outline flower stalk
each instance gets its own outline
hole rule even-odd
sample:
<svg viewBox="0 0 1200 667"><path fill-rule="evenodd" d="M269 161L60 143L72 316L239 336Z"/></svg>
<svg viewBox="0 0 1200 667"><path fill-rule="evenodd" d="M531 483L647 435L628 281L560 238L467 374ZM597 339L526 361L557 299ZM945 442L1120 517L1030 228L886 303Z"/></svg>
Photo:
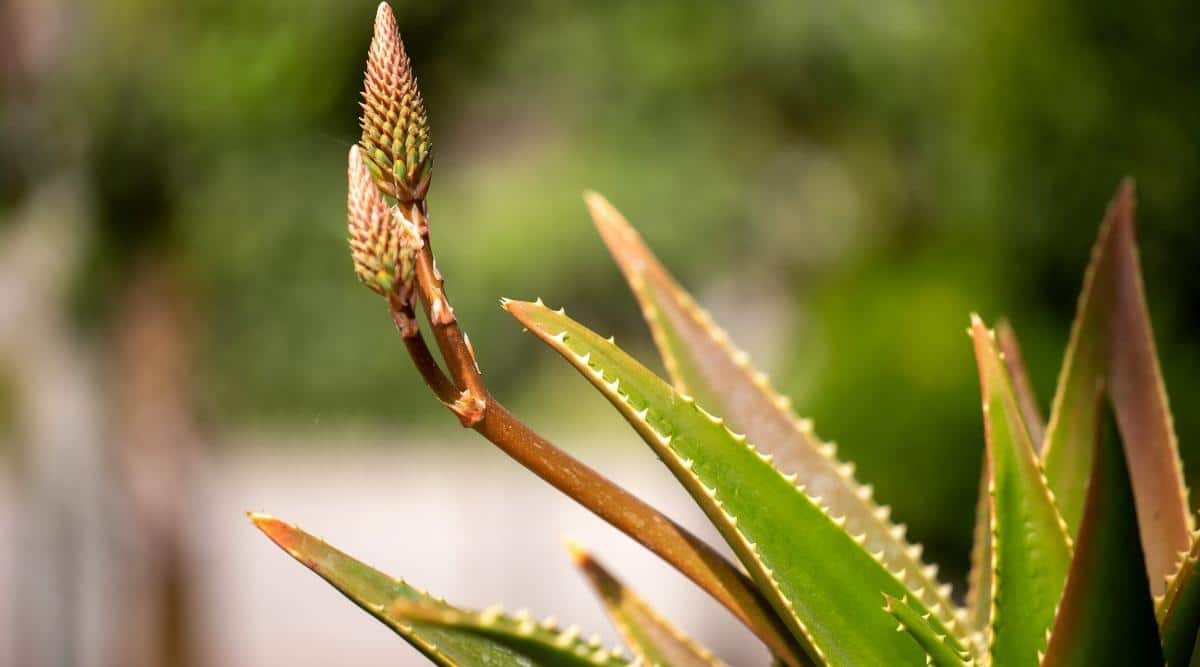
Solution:
<svg viewBox="0 0 1200 667"><path fill-rule="evenodd" d="M754 632L783 663L795 667L809 663L781 620L748 577L714 549L657 510L545 439L505 408L488 391L469 341L456 319L432 250L426 198L432 175L431 141L426 110L390 8L380 3L364 81L361 144L351 149L350 185L351 250L359 280L387 299L389 312L419 373L436 397L458 417L463 426L474 429L523 466L658 555L713 596ZM445 366L443 370L424 339L416 319L416 303L421 307ZM393 199L386 216L379 212L383 194ZM373 188L363 183L365 173Z"/></svg>

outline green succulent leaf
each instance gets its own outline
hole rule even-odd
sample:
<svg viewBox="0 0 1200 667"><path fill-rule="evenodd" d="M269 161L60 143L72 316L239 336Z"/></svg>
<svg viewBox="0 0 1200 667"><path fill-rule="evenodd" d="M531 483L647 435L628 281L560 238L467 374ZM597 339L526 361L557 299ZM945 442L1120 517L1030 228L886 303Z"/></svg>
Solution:
<svg viewBox="0 0 1200 667"><path fill-rule="evenodd" d="M992 581L992 543L989 483L991 478L985 457L982 469L976 507L976 514L971 555L971 566L968 574L966 604L971 631L982 639L982 635L986 633L990 623L992 599L991 589Z"/></svg>
<svg viewBox="0 0 1200 667"><path fill-rule="evenodd" d="M864 537L846 532L843 518L828 514L821 501L772 466L769 455L763 454L688 397L676 391L618 347L558 311L552 311L541 304L510 301L504 307L538 337L562 355L614 405L680 481L711 520L816 663L830 666L921 664L923 653L911 640L894 632L894 622L879 606L880 592L898 598L908 593L901 580L861 545ZM939 634L951 634L935 616L929 621ZM917 613L930 613L921 602L912 600Z"/></svg>
<svg viewBox="0 0 1200 667"><path fill-rule="evenodd" d="M967 581L966 609L972 630L977 635L985 634L990 623L991 605L991 526L989 485L990 473L984 460L977 500L970 569ZM1044 434L1045 424L1025 368L1016 334L1006 319L1001 319L996 326L996 342L1001 352L1005 368L1008 372L1021 414L1031 437L1031 441L1037 451Z"/></svg>
<svg viewBox="0 0 1200 667"><path fill-rule="evenodd" d="M989 487L990 475L985 457L983 464L977 500L970 569L967 581L967 611L973 633L986 634L991 615L992 553L990 499ZM1030 434L1032 445L1037 449L1045 427L1038 404L1026 371L1016 335L1007 319L1001 319L996 326L996 343L999 348L1004 365L1012 382L1012 388L1024 422Z"/></svg>
<svg viewBox="0 0 1200 667"><path fill-rule="evenodd" d="M528 667L532 665L595 666L615 667L626 662L593 643L580 640L577 631L561 632L523 618L514 619L495 612L475 613L452 607L442 600L380 572L338 550L291 524L263 514L250 514L252 522L286 552L324 579L354 603L389 627L433 662L444 667Z"/></svg>
<svg viewBox="0 0 1200 667"><path fill-rule="evenodd" d="M574 562L599 597L614 625L634 654L648 667L721 667L725 664L658 613L606 569L585 550L570 542L568 546Z"/></svg>
<svg viewBox="0 0 1200 667"><path fill-rule="evenodd" d="M478 612L456 608L443 604L398 600L385 609L389 615L410 623L419 623L480 638L509 648L533 660L535 664L557 667L614 667L627 664L619 648L605 649L597 637L584 641L575 627L560 629L552 618L539 623L522 611L513 616L494 608Z"/></svg>
<svg viewBox="0 0 1200 667"><path fill-rule="evenodd" d="M1157 615L1166 663L1172 667L1184 665L1197 658L1194 652L1194 646L1200 630L1200 577L1197 572L1197 563L1200 559L1200 533L1192 533L1192 547L1181 558L1175 573L1168 577L1166 592L1157 603Z"/></svg>
<svg viewBox="0 0 1200 667"><path fill-rule="evenodd" d="M898 599L885 595L885 603L884 610L893 616L899 624L896 629L900 632L907 632L925 652L927 663L939 667L964 667L975 664L971 655L952 637L940 634L930 626L928 619L912 608L907 598Z"/></svg>
<svg viewBox="0 0 1200 667"><path fill-rule="evenodd" d="M1121 185L1109 208L1092 252L1055 395L1042 456L1049 482L1069 527L1077 530L1082 516L1098 421L1095 388L1102 383L1110 393L1130 468L1146 565L1152 590L1157 595L1165 591L1165 576L1174 570L1178 553L1188 549L1192 524L1173 425L1149 321L1135 237L1133 184L1127 180Z"/></svg>
<svg viewBox="0 0 1200 667"><path fill-rule="evenodd" d="M1035 451L1040 451L1043 443L1046 426L1045 421L1025 365L1019 342L1015 332L1008 320L1002 318L997 322L996 329L997 344L1003 355L1003 361L1011 379L1014 391L1025 423L1029 431Z"/></svg>
<svg viewBox="0 0 1200 667"><path fill-rule="evenodd" d="M991 611L987 636L994 665L1029 665L1043 649L1063 587L1071 557L1070 539L1047 486L994 337L977 316L972 316L971 332L980 377L986 441L986 469L989 474L991 545Z"/></svg>
<svg viewBox="0 0 1200 667"><path fill-rule="evenodd" d="M675 390L695 397L699 403L726 419L731 428L744 433L762 452L773 457L774 466L786 474L792 474L814 494L820 497L830 513L845 518L847 531L864 537L864 548L878 554L890 571L904 572L903 583L949 626L961 632L966 628L966 616L950 598L951 587L938 581L936 568L923 563L920 546L906 541L904 528L890 522L890 508L880 506L872 499L872 488L854 480L853 466L838 461L834 444L820 441L809 420L797 417L788 399L774 390L765 374L752 367L747 355L733 346L729 337L672 277L625 218L601 195L589 192L585 198L596 226L637 299Z"/></svg>
<svg viewBox="0 0 1200 667"><path fill-rule="evenodd" d="M1042 667L1089 667L1164 664L1154 606L1144 566L1132 489L1122 448L1111 427L1097 439L1086 501L1071 564ZM1186 639L1186 649L1190 652L1195 627ZM1167 664L1182 665L1188 661L1184 658Z"/></svg>

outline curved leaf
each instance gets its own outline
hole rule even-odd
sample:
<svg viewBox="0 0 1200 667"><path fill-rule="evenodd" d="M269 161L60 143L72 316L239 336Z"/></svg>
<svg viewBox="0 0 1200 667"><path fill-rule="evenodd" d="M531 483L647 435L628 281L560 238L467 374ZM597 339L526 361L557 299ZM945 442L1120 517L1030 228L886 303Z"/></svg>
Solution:
<svg viewBox="0 0 1200 667"><path fill-rule="evenodd" d="M578 638L578 632L559 632L521 620L513 621L495 614L486 625L493 630L486 633L466 621L478 617L372 568L292 525L267 515L250 513L252 522L286 552L324 579L354 603L389 627L433 662L444 667L530 667L534 658L541 664L616 667L626 663L612 654Z"/></svg>
<svg viewBox="0 0 1200 667"><path fill-rule="evenodd" d="M384 610L389 616L411 623L418 623L481 638L509 648L533 660L535 664L558 667L612 667L628 664L620 656L621 648L605 649L597 636L587 640L582 640L578 629L573 626L561 631L552 618L539 623L523 612L512 615L506 614L497 607L478 612L456 608L443 604L398 600Z"/></svg>
<svg viewBox="0 0 1200 667"><path fill-rule="evenodd" d="M637 299L675 388L726 419L732 428L743 433L763 452L773 457L774 465L784 474L792 474L826 505L830 513L845 518L847 531L864 536L864 548L879 553L888 570L904 572L904 583L953 630L965 633L965 615L950 597L951 587L938 581L936 567L923 563L920 547L905 540L905 529L890 522L889 509L874 503L871 487L855 481L852 466L838 461L834 444L820 441L809 420L798 418L789 401L772 387L766 375L753 367L745 353L735 348L729 337L672 277L625 218L600 194L588 193L584 196L596 226Z"/></svg>
<svg viewBox="0 0 1200 667"><path fill-rule="evenodd" d="M1163 653L1141 549L1133 494L1121 445L1109 428L1107 437L1101 436L1096 443L1087 497L1071 565L1042 667L1090 667L1163 664ZM1188 650L1194 635L1188 635ZM1186 664L1186 660L1169 664Z"/></svg>
<svg viewBox="0 0 1200 667"><path fill-rule="evenodd" d="M647 667L723 667L725 663L719 660L707 649L697 643L659 614L611 574L584 549L573 543L567 543L572 559L601 600L614 625L634 654L642 659Z"/></svg>
<svg viewBox="0 0 1200 667"><path fill-rule="evenodd" d="M1043 445L1046 424L1024 362L1023 355L1016 334L1008 320L1002 318L997 322L996 329L997 342L1006 368L1012 381L1013 388L1025 423L1029 431L1035 451L1040 451Z"/></svg>
<svg viewBox="0 0 1200 667"><path fill-rule="evenodd" d="M1157 615L1164 652L1167 664L1172 667L1186 665L1194 658L1193 649L1200 630L1200 577L1197 572L1197 563L1200 559L1200 532L1192 535L1192 547L1183 556L1175 573L1168 578L1166 592L1157 604Z"/></svg>
<svg viewBox="0 0 1200 667"><path fill-rule="evenodd" d="M991 605L991 553L990 500L989 487L990 473L985 459L982 468L977 503L970 571L968 575L967 610L973 632L977 634L985 634L990 623ZM1045 425L1025 367L1016 335L1008 321L1002 318L996 326L996 341L1001 353L1001 357L1012 381L1013 390L1025 424L1036 452L1044 436Z"/></svg>
<svg viewBox="0 0 1200 667"><path fill-rule="evenodd" d="M973 315L971 330L980 379L986 440L986 468L989 474L991 545L991 608L988 638L993 665L1029 665L1045 646L1045 636L1053 621L1071 557L1070 539L1048 489L993 336L978 317Z"/></svg>
<svg viewBox="0 0 1200 667"><path fill-rule="evenodd" d="M1095 387L1101 382L1109 389L1129 464L1147 570L1153 592L1159 596L1165 589L1165 576L1173 572L1179 552L1189 549L1189 534L1193 528L1172 419L1162 379L1147 310L1135 237L1133 183L1123 181L1107 212L1087 270L1053 404L1042 455L1048 480L1069 526L1076 530L1081 518L1097 425Z"/></svg>
<svg viewBox="0 0 1200 667"><path fill-rule="evenodd" d="M908 592L899 579L862 547L862 536L846 533L843 518L828 515L821 501L773 468L769 458L696 404L693 398L680 394L616 346L567 317L538 303L507 302L505 307L528 329L561 354L613 404L675 475L722 534L813 659L820 664L838 666L921 664L922 652L911 640L895 633L892 620L878 605L880 592L899 598ZM930 621L939 633L950 634L935 617ZM914 599L919 614L930 611Z"/></svg>
<svg viewBox="0 0 1200 667"><path fill-rule="evenodd" d="M976 514L971 555L971 564L967 580L966 606L972 632L977 636L985 634L990 624L992 600L991 588L992 580L992 554L990 500L990 485L991 475L985 458L983 465L976 505ZM986 641L981 641L982 644L986 646Z"/></svg>
<svg viewBox="0 0 1200 667"><path fill-rule="evenodd" d="M925 652L927 664L939 667L966 667L974 663L970 653L966 651L950 637L937 633L930 625L927 619L913 609L906 598L897 599L885 595L885 604L884 609L898 621L897 632L907 632Z"/></svg>

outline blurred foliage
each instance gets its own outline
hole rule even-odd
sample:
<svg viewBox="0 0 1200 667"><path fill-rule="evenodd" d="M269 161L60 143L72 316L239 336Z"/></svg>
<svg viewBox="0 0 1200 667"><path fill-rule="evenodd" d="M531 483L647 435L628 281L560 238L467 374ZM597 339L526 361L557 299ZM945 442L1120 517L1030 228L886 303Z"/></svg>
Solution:
<svg viewBox="0 0 1200 667"><path fill-rule="evenodd" d="M526 1L514 3L394 3L431 114L436 162L430 205L437 249L457 307L497 393L548 417L621 427L595 398L494 306L497 296L543 297L601 331L612 331L651 355L637 311L587 219L578 194L595 187L622 208L686 285L701 294L734 284L735 301L773 294L787 331L763 334L757 318L723 318L735 338L753 339L777 382L860 469L940 561L963 565L982 444L976 378L964 329L969 311L1012 317L1043 402L1048 402L1089 248L1107 200L1123 173L1139 179L1143 258L1156 331L1187 460L1199 461L1200 412L1188 409L1200 395L1200 285L1190 274L1200 239L1200 88L1194 84L1200 44L1192 4L1030 0L1000 3L757 0L743 3ZM394 424L429 417L446 429L452 423L420 386L379 303L353 279L343 237L344 151L356 139L357 95L374 10L371 2L99 0L67 13L60 65L42 99L47 138L89 173L99 234L80 284L80 303L103 314L111 280L137 252L172 252L202 312L205 410L217 425L372 419ZM554 386L552 401L529 391ZM797 348L777 349L794 334Z"/></svg>

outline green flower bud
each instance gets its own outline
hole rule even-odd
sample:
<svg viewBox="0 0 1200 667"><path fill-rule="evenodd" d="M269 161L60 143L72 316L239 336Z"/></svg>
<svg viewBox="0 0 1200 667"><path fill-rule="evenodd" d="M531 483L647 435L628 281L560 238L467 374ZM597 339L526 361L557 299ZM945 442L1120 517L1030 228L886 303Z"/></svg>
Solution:
<svg viewBox="0 0 1200 667"><path fill-rule="evenodd" d="M414 225L402 216L399 208L389 207L374 179L369 164L358 145L350 149L348 171L348 227L349 245L356 275L363 284L381 295L396 294L406 301L411 294L414 271L415 255L422 243Z"/></svg>
<svg viewBox="0 0 1200 667"><path fill-rule="evenodd" d="M428 189L431 175L431 142L426 111L391 9L386 3L381 3L377 11L374 36L370 47L364 79L361 125L362 133L360 143L378 171L373 170L380 188L402 202L423 200Z"/></svg>

